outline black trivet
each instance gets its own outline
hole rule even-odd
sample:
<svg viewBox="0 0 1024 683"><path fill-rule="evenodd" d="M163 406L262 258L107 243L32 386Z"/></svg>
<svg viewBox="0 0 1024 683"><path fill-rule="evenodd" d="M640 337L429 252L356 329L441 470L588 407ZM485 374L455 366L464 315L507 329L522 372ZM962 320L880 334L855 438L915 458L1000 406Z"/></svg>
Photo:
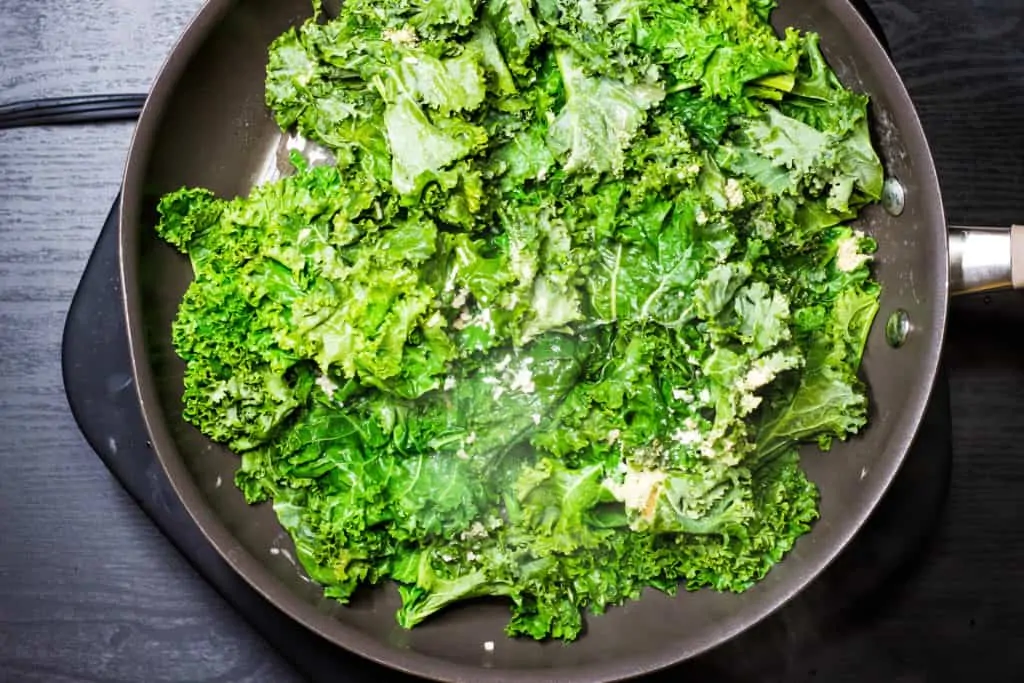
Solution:
<svg viewBox="0 0 1024 683"><path fill-rule="evenodd" d="M209 545L174 493L148 443L132 382L117 260L117 217L115 208L106 221L71 306L64 331L63 350L64 383L74 415L91 446L136 501L201 575L304 675L314 681L350 682L368 681L384 674L383 668L343 651L289 619L250 588ZM912 577L943 503L949 482L951 457L948 385L942 376L916 443L891 489L858 537L817 581L777 613L738 638L708 654L647 680L665 682L683 677L712 676L723 681L771 680L790 681L808 676L820 656L844 657L844 639L853 631L871 627L872 613L891 607L884 598L893 587Z"/></svg>

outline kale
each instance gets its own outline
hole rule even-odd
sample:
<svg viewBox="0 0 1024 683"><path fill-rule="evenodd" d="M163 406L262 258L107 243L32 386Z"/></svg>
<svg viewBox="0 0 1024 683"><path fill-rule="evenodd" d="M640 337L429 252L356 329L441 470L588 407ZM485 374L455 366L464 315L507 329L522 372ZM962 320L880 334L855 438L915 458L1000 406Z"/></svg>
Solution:
<svg viewBox="0 0 1024 683"><path fill-rule="evenodd" d="M584 616L638 597L643 587L745 591L780 561L817 518L818 491L800 469L798 446L849 438L867 423L867 393L857 373L881 292L869 269L875 242L846 225L881 194L882 168L867 129L867 98L844 88L824 61L815 34L773 33L768 0L349 0L336 17L315 16L271 45L265 97L279 125L329 149L337 163L312 167L295 158L296 172L231 200L186 187L161 199L157 234L189 256L195 275L173 325L173 342L186 364L183 417L242 458L235 482L251 503L271 501L308 575L343 603L363 586L394 580L404 600L397 621L410 628L455 602L498 595L511 603L510 635L571 640L581 633Z"/></svg>

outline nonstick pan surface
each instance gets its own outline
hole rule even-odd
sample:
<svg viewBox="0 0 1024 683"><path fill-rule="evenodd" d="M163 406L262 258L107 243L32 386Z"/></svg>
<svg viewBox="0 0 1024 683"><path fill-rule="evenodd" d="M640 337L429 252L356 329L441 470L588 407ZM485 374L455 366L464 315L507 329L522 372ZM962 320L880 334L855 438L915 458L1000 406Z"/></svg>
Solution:
<svg viewBox="0 0 1024 683"><path fill-rule="evenodd" d="M210 0L193 21L158 75L136 131L124 177L120 232L120 255L133 364L143 413L155 451L177 493L208 539L239 574L286 614L334 643L384 664L429 678L458 681L558 681L563 683L618 680L659 669L701 653L757 623L802 589L836 557L872 512L901 465L925 409L937 370L945 328L949 281L948 241L940 192L930 151L910 98L879 41L847 0L781 0L774 23L819 32L826 57L846 85L871 96L874 134L887 171L906 188L906 207L898 217L872 206L859 225L880 243L874 271L883 288L881 311L866 348L863 371L871 393L872 415L864 434L823 454L812 448L803 454L804 469L821 490L821 518L762 582L741 595L701 591L670 597L651 590L643 599L589 619L585 636L570 645L507 639L502 632L509 616L506 604L483 602L456 608L408 632L395 623L398 594L392 587L364 592L348 607L325 598L294 563L291 543L268 505L249 507L231 483L239 459L225 448L209 441L181 418L183 364L172 348L170 328L192 273L187 259L159 240L153 229L158 196L185 185L208 187L224 197L245 193L264 172L282 137L264 105L264 80L268 45L279 33L310 15L310 0ZM885 322L897 310L905 313L912 330L899 349L886 344Z"/></svg>

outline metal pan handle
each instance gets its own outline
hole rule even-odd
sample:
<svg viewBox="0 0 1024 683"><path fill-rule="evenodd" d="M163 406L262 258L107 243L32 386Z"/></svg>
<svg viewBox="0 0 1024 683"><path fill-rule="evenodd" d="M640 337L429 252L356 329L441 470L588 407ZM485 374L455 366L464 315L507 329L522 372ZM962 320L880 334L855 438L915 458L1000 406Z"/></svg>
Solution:
<svg viewBox="0 0 1024 683"><path fill-rule="evenodd" d="M950 226L949 232L950 274L950 290L953 295L960 295L1006 289L1024 289L1024 226L1014 226L1008 229Z"/></svg>

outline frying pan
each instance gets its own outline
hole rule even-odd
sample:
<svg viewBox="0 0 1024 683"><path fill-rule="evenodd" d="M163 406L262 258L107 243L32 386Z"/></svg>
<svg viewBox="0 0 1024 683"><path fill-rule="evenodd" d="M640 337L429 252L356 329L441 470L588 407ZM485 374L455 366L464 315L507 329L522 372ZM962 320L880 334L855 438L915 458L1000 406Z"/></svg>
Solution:
<svg viewBox="0 0 1024 683"><path fill-rule="evenodd" d="M242 577L287 615L336 644L391 667L438 680L486 682L547 681L574 682L619 680L672 665L724 642L763 619L812 581L846 546L874 509L902 464L927 405L941 357L949 294L1024 284L1024 235L1021 230L947 229L935 168L919 119L902 82L881 44L848 0L781 0L774 23L819 32L824 53L843 82L872 98L873 133L890 180L886 205L867 209L860 223L880 244L874 272L883 287L880 314L867 343L862 369L871 393L872 414L865 433L824 455L811 448L803 456L804 468L821 490L821 518L762 582L741 595L700 591L669 597L652 590L640 600L589 620L585 636L570 645L507 639L502 633L509 614L505 604L484 602L455 608L408 632L395 623L398 594L392 587L363 592L347 607L325 598L294 563L291 544L269 505L249 507L230 483L239 461L229 450L206 439L181 418L183 365L171 345L171 324L192 274L188 261L155 236L155 206L161 194L185 185L208 187L223 197L245 194L272 164L282 136L263 103L267 46L277 35L310 15L310 0L210 0L194 19L157 77L136 129L124 176L119 240L124 298L137 391L154 450L181 500L209 541Z"/></svg>

